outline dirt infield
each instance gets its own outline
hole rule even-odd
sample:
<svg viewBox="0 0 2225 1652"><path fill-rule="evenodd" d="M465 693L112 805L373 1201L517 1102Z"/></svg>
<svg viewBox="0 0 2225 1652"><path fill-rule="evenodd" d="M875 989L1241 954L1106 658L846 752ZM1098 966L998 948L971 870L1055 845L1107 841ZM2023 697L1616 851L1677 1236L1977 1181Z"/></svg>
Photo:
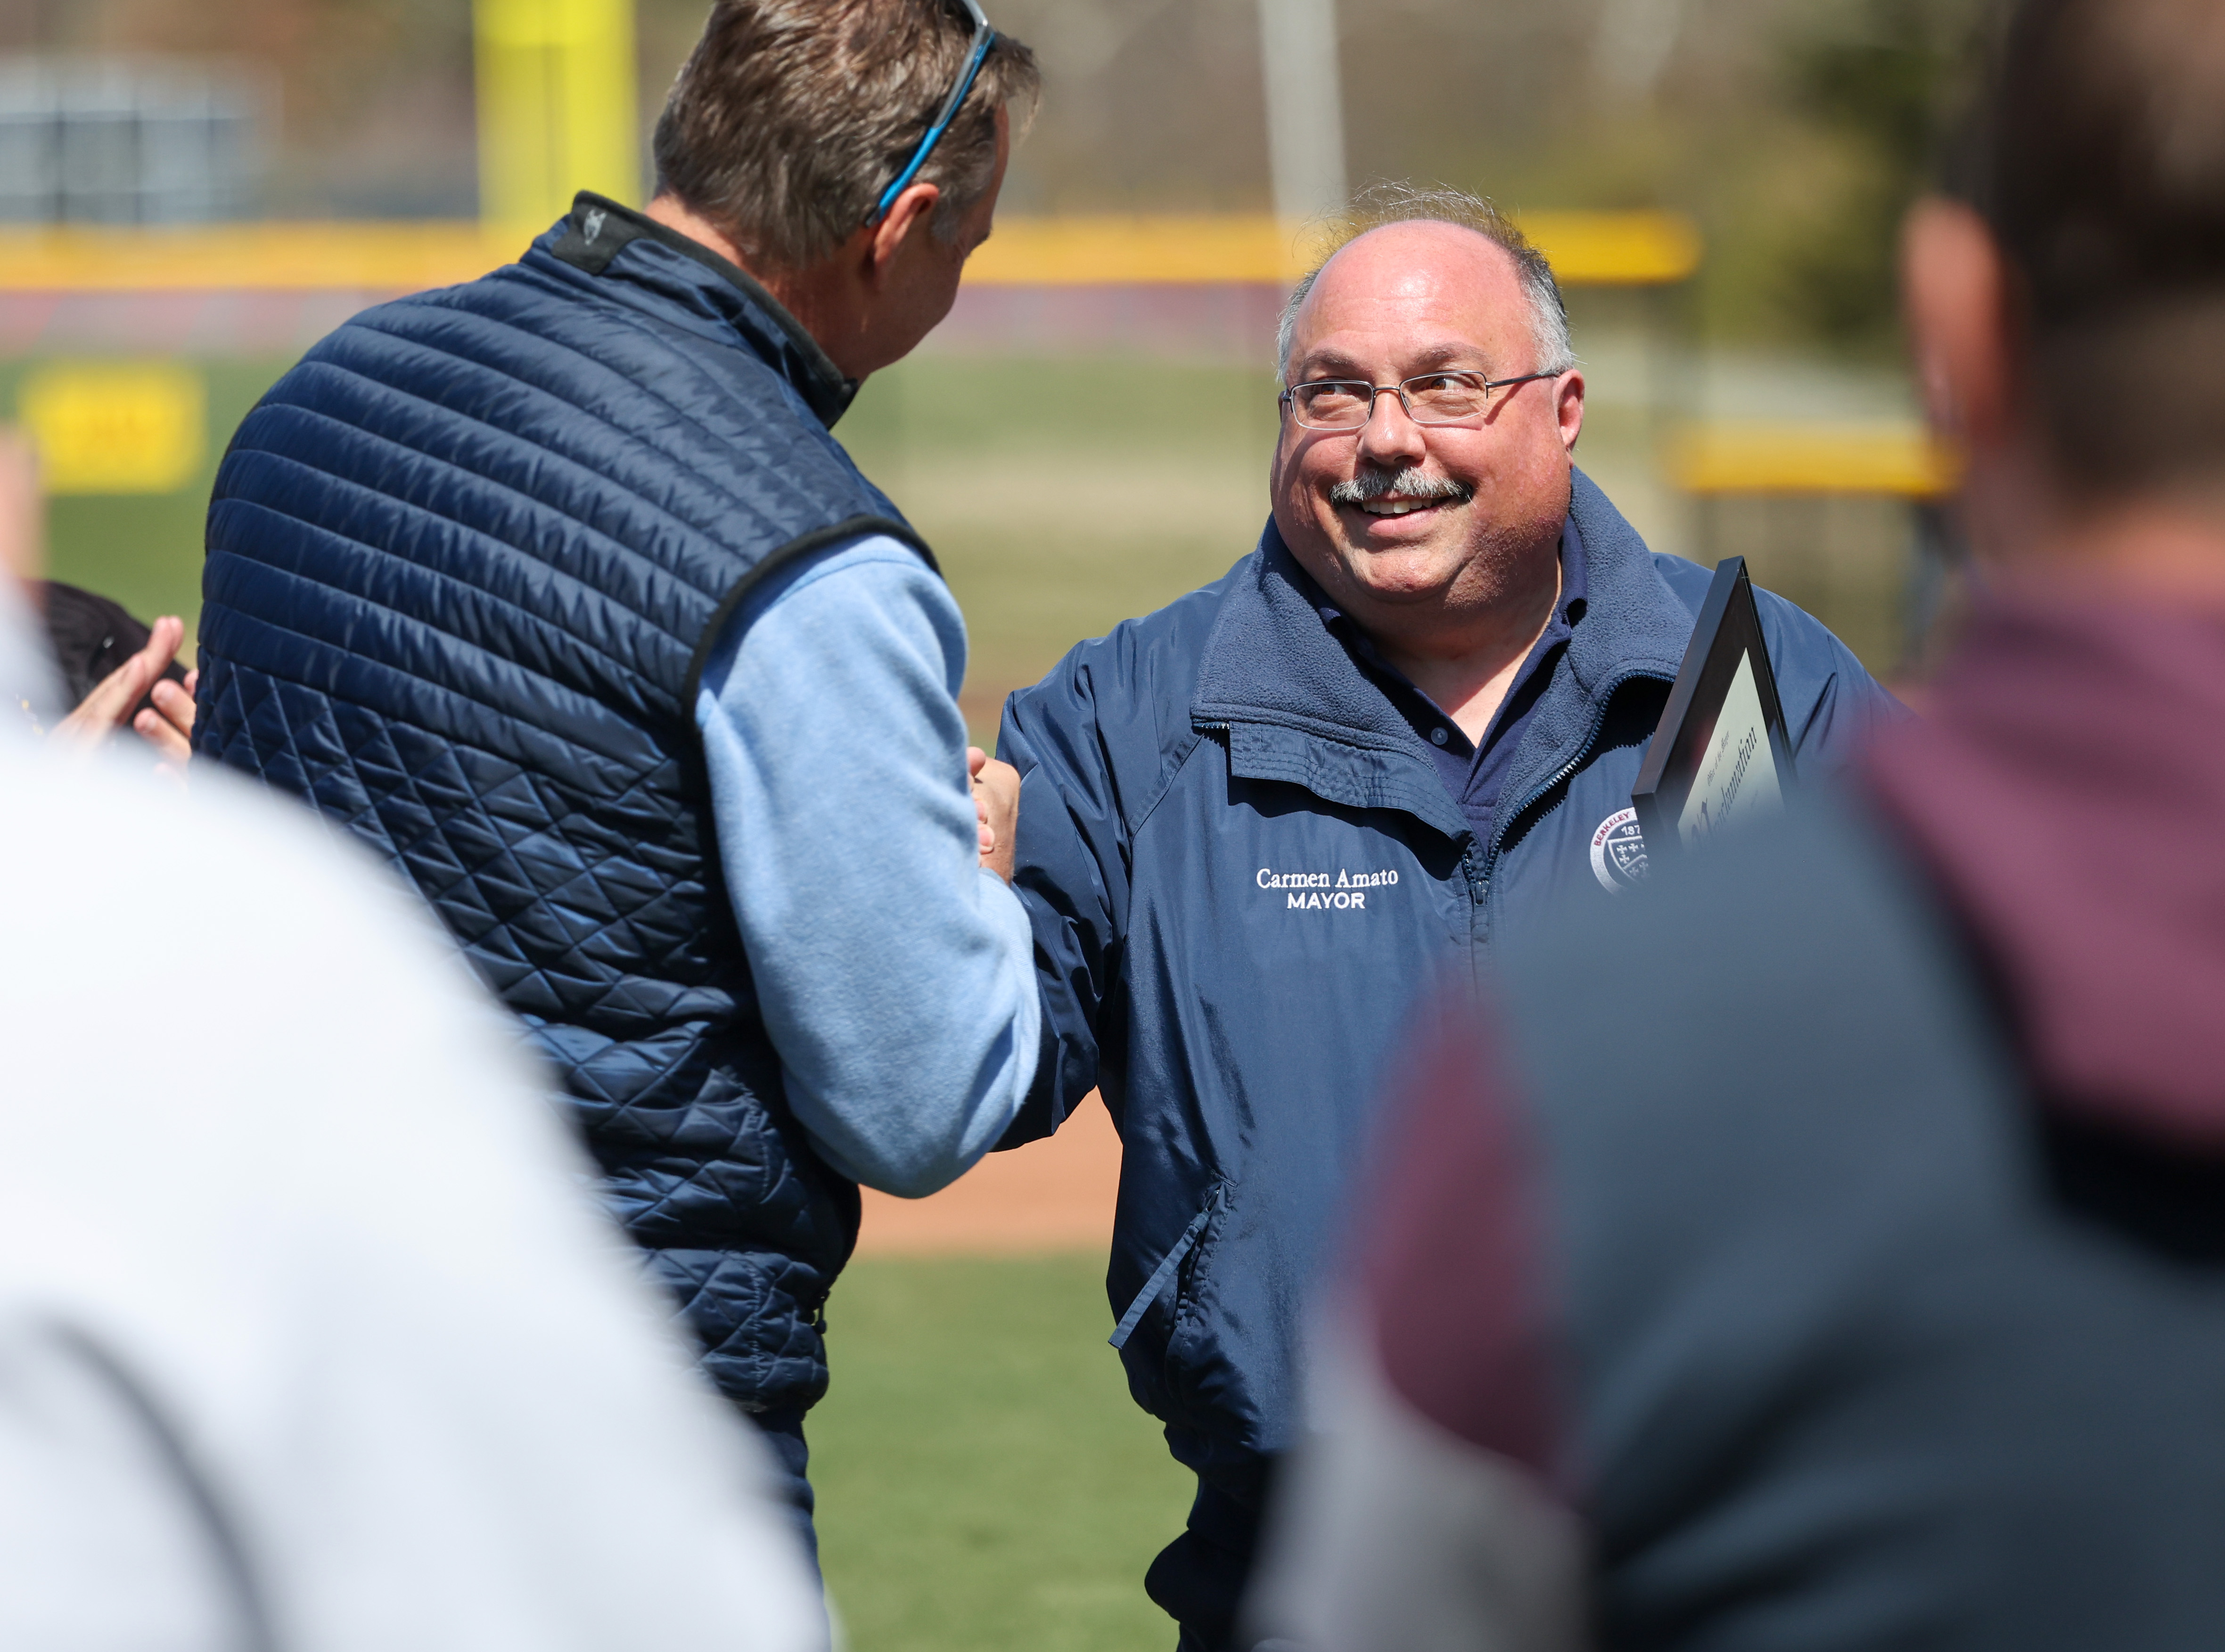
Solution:
<svg viewBox="0 0 2225 1652"><path fill-rule="evenodd" d="M906 1200L865 1189L859 1255L943 1254L1006 1255L1085 1250L1104 1254L1109 1244L1120 1163L1120 1144L1102 1104L1093 1093L1053 1137L1005 1153L992 1154L953 1186L925 1199Z"/></svg>

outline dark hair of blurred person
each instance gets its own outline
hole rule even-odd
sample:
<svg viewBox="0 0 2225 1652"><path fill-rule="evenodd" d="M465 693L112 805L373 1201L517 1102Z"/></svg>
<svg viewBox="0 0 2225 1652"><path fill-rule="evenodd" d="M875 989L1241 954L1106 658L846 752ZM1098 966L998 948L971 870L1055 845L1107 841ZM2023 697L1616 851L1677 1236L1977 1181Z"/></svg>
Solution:
<svg viewBox="0 0 2225 1652"><path fill-rule="evenodd" d="M1910 332L1932 419L1966 455L1963 506L1990 587L1939 680L1932 718L1881 734L1855 785L1656 876L1643 895L1509 958L1489 1024L1455 1016L1406 1082L1405 1120L1386 1152L1316 1410L1339 1422L1296 1475L1260 1623L1322 1649L1740 1646L2177 1651L2225 1634L2225 873L2214 841L2225 801L2225 16L2215 0L2036 0L2008 18L1956 198L1924 202L1909 221L1905 262ZM1605 990L1620 1001L1615 1037L1588 1035L1579 1005Z"/></svg>
<svg viewBox="0 0 2225 1652"><path fill-rule="evenodd" d="M1034 1074L1039 1019L1028 919L1008 887L1017 777L966 744L964 621L927 545L831 434L865 377L907 355L952 307L968 256L990 234L1020 104L1035 94L1033 58L956 0L721 0L657 127L658 192L642 212L589 193L511 264L478 281L370 309L317 345L244 420L218 474L208 526L195 753L299 796L412 880L558 1075L613 1204L701 1346L706 1373L780 1452L798 1529L811 1534L804 1415L827 1387L824 1307L859 1231L859 1184L917 1197L955 1180L1003 1136Z"/></svg>
<svg viewBox="0 0 2225 1652"><path fill-rule="evenodd" d="M545 1104L543 1077L413 901L293 811L219 775L185 796L109 752L67 755L10 717L0 726L0 1646L98 1652L529 1647L583 1652L719 1644L759 1652L817 1652L827 1629L762 1446L691 1377L625 1244L584 1193L581 1155ZM5 566L27 541L30 472L0 438L0 683L16 698L51 706L55 687Z"/></svg>

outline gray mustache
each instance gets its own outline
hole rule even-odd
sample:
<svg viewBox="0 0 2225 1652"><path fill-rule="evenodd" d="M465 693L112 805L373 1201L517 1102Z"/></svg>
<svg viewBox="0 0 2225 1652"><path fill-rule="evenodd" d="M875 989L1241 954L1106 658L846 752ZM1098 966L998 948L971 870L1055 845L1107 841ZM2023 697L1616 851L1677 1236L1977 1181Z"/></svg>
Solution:
<svg viewBox="0 0 2225 1652"><path fill-rule="evenodd" d="M1391 496L1418 500L1446 500L1464 504L1474 497L1474 489L1448 478L1432 477L1412 468L1393 473L1379 470L1364 470L1351 480L1334 484L1328 495L1333 505L1362 505Z"/></svg>

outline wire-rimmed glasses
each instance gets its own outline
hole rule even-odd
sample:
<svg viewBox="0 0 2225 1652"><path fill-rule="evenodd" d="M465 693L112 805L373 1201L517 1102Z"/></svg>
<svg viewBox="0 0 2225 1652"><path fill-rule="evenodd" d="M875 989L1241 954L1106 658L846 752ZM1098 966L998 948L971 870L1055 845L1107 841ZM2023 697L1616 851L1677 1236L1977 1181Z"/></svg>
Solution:
<svg viewBox="0 0 2225 1652"><path fill-rule="evenodd" d="M879 221L926 162L967 95L998 37L978 0L960 0L974 26L967 65L909 161L878 199L866 220L869 225Z"/></svg>
<svg viewBox="0 0 2225 1652"><path fill-rule="evenodd" d="M1324 430L1358 430L1369 422L1376 399L1385 393L1396 393L1408 418L1419 426L1438 426L1459 423L1481 415L1488 407L1493 391L1537 380L1557 377L1559 374L1541 372L1494 380L1472 371L1439 370L1384 386L1357 380L1322 379L1291 385L1278 398L1303 427Z"/></svg>

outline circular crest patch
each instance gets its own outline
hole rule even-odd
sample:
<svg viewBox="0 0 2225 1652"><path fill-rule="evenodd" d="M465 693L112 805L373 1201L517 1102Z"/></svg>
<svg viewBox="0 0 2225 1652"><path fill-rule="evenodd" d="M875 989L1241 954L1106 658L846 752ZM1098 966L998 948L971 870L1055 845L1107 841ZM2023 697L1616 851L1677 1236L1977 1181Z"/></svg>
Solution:
<svg viewBox="0 0 2225 1652"><path fill-rule="evenodd" d="M1644 881L1647 870L1645 845L1634 808L1626 808L1603 820L1591 839L1590 858L1596 878L1611 893L1620 893L1624 887Z"/></svg>

